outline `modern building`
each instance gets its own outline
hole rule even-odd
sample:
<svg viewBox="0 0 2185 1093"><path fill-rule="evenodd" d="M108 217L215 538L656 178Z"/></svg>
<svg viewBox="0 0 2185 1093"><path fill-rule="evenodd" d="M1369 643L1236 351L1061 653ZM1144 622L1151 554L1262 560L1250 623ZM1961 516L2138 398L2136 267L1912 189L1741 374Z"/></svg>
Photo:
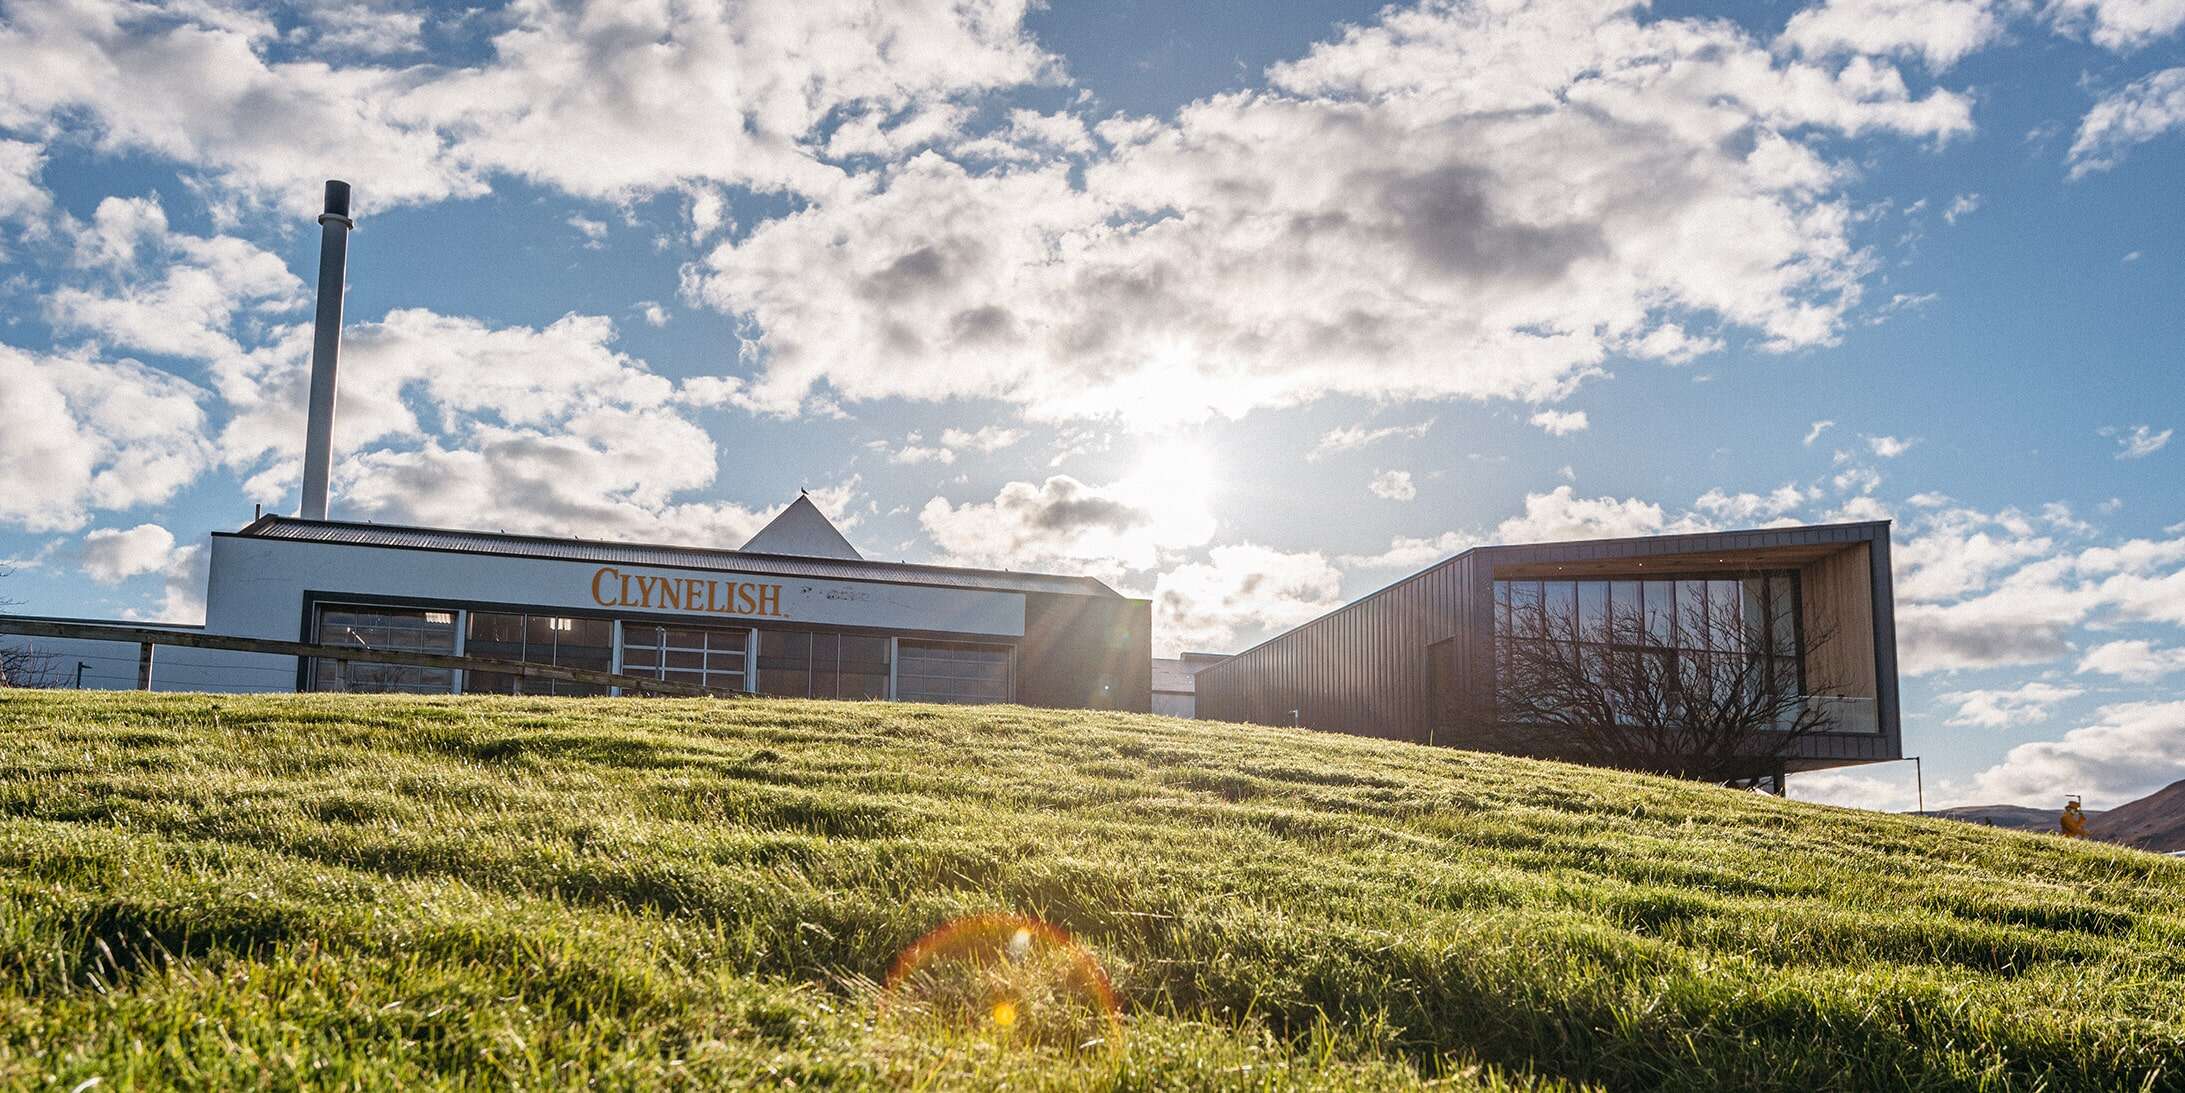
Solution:
<svg viewBox="0 0 2185 1093"><path fill-rule="evenodd" d="M1198 672L1226 658L1226 654L1199 652L1182 652L1175 658L1157 658L1152 661L1152 713L1183 718L1195 718L1195 677Z"/></svg>
<svg viewBox="0 0 2185 1093"><path fill-rule="evenodd" d="M1122 596L1095 579L865 560L808 499L801 496L739 550L651 545L265 516L238 531L212 536L205 633L554 664L779 696L1035 705L1146 711L1150 704L1150 602ZM606 688L498 674L195 649L166 649L154 663L153 687L165 690L599 694ZM119 643L45 640L39 650L63 670L94 664L88 685L135 686L136 646Z"/></svg>
<svg viewBox="0 0 2185 1093"><path fill-rule="evenodd" d="M1671 657L1721 655L1692 645L1674 620L1693 606L1757 620L1758 648L1738 651L1740 656L1764 656L1789 686L1832 680L1828 692L1806 694L1830 715L1832 730L1798 738L1778 770L1752 772L1779 787L1783 773L1902 758L1887 521L1760 530L1474 548L1196 673L1196 705L1201 718L1280 724L1429 743L1556 754L1558 741L1544 731L1533 746L1510 748L1525 727L1505 724L1497 701L1498 669L1524 620L1547 609L1572 620L1592 655L1648 654ZM1605 624L1627 614L1648 624L1633 634ZM1830 639L1808 650L1804 637L1825 630Z"/></svg>

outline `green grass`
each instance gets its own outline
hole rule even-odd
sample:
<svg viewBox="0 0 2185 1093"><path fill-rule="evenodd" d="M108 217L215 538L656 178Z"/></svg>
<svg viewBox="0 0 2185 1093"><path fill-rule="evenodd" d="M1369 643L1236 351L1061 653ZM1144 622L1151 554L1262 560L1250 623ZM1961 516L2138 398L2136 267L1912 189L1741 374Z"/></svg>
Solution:
<svg viewBox="0 0 2185 1093"><path fill-rule="evenodd" d="M2185 864L2146 853L1937 821L1833 809L1646 777L1295 731L1077 712L876 704L174 696L12 692L0 703L0 1085L11 1087L484 1087L812 1085L1079 1087L1603 1087L1617 1089L2155 1089L2185 1085ZM1025 960L933 965L892 993L881 986L896 958L936 926L985 912L1033 916L1071 932L1112 981L1123 1021L1107 1027L1053 945ZM983 1007L1004 995L1023 1003L1006 1027Z"/></svg>

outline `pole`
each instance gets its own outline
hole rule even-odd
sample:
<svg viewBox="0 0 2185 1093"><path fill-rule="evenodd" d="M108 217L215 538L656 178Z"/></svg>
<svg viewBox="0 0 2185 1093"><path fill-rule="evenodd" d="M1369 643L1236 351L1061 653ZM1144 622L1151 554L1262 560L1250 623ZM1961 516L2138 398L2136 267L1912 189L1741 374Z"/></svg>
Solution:
<svg viewBox="0 0 2185 1093"><path fill-rule="evenodd" d="M88 666L87 662L79 661L75 670L75 674L74 689L82 689L82 680L84 671Z"/></svg>
<svg viewBox="0 0 2185 1093"><path fill-rule="evenodd" d="M338 361L343 305L347 235L355 224L350 215L350 185L344 181L328 180L325 187L325 211L318 218L322 233L306 442L300 515L305 519L324 520L327 514Z"/></svg>
<svg viewBox="0 0 2185 1093"><path fill-rule="evenodd" d="M141 691L148 691L152 689L152 680L154 657L154 642L145 641L140 644L140 653L138 664L137 689Z"/></svg>
<svg viewBox="0 0 2185 1093"><path fill-rule="evenodd" d="M1919 814L1924 815L1923 765L1920 756L1911 757L1915 764L1915 781Z"/></svg>

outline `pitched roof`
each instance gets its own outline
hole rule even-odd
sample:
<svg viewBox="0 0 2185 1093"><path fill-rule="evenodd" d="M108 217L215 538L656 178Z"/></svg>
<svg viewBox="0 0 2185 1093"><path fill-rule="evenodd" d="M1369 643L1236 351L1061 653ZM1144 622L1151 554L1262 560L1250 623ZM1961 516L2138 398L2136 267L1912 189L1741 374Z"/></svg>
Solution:
<svg viewBox="0 0 2185 1093"><path fill-rule="evenodd" d="M742 546L742 551L862 561L862 556L806 495L801 495Z"/></svg>
<svg viewBox="0 0 2185 1093"><path fill-rule="evenodd" d="M789 555L695 547L630 543L341 521L317 521L267 514L233 535L237 537L275 539L394 548L727 571L765 575L796 576L1023 592L1040 592L1116 598L1120 594L1094 578L840 558Z"/></svg>

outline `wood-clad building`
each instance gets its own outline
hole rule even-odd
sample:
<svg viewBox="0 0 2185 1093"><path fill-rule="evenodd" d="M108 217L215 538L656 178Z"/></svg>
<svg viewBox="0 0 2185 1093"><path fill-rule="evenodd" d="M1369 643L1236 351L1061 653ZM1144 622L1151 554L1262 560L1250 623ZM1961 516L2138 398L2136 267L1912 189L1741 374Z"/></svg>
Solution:
<svg viewBox="0 0 2185 1093"><path fill-rule="evenodd" d="M1838 730L1803 738L1785 765L1793 772L1902 757L1888 526L1885 521L1742 531L1472 548L1202 671L1196 678L1198 716L1203 718L1301 726L1363 735L1460 746L1490 746L1476 718L1493 715L1498 625L1507 623L1510 602L1540 596L1584 613L1592 603L1671 604L1714 601L1773 620L1785 636L1782 648L1772 650L1799 679L1828 680L1828 692L1811 698L1830 703ZM1826 632L1831 639L1807 651L1797 635Z"/></svg>

